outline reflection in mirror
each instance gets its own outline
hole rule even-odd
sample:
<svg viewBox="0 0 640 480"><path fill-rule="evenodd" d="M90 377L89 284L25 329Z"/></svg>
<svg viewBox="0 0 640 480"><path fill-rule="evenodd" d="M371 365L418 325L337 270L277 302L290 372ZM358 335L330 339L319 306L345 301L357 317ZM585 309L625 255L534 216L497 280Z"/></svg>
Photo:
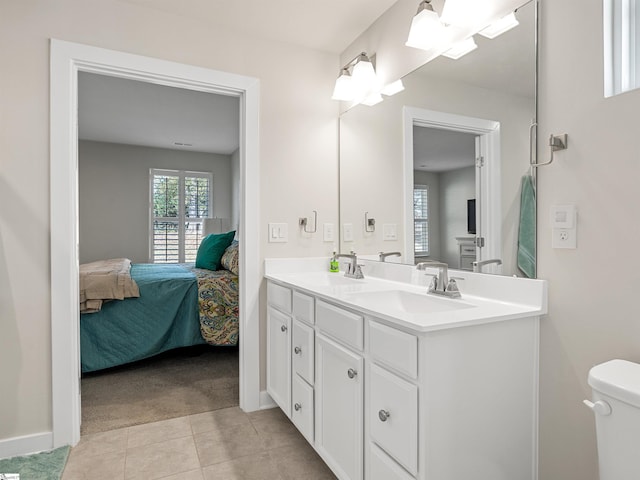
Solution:
<svg viewBox="0 0 640 480"><path fill-rule="evenodd" d="M343 113L340 119L340 251L353 251L365 258L380 259L380 252L400 252L401 256L390 256L384 260L413 263L427 259L443 261L453 268L472 269L472 262L499 259L502 264L490 263L483 268L484 272L522 275L516 265L521 177L529 172L529 127L535 119L535 2L531 1L516 11L520 26L492 40L477 36L478 49L458 60L439 57L403 78L406 90L372 107L357 106ZM374 232L364 224L365 211L377 223Z"/></svg>

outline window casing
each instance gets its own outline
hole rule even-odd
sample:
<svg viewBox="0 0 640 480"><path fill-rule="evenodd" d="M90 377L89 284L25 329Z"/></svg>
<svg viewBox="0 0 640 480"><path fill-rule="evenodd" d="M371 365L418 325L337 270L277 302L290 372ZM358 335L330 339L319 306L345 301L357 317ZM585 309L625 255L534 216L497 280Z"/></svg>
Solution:
<svg viewBox="0 0 640 480"><path fill-rule="evenodd" d="M640 49L638 45L640 38L640 0L603 0L604 42L604 50L605 96L608 97L640 87Z"/></svg>
<svg viewBox="0 0 640 480"><path fill-rule="evenodd" d="M429 234L428 211L428 188L424 185L414 185L414 256L424 256L429 255Z"/></svg>
<svg viewBox="0 0 640 480"><path fill-rule="evenodd" d="M210 172L201 172L157 169L150 169L150 263L186 263L195 262L197 251L203 236L203 219L211 216L212 206L212 192L213 178Z"/></svg>

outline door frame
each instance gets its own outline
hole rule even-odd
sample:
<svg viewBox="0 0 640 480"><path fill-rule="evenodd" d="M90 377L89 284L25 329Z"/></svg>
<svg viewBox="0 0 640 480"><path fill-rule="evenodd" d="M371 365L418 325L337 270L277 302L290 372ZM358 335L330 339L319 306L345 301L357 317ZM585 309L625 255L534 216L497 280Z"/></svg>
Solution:
<svg viewBox="0 0 640 480"><path fill-rule="evenodd" d="M476 221L480 233L475 235L485 237L485 247L476 249L478 260L502 258L501 226L502 222L501 203L501 180L500 123L496 121L406 106L403 109L403 205L405 256L407 263L414 263L413 172L414 168L413 127L417 126L476 134L480 137L477 149L483 160L483 167L475 169L481 174L476 176L476 194L480 199L476 214ZM501 273L501 266L489 265L482 270L488 273Z"/></svg>
<svg viewBox="0 0 640 480"><path fill-rule="evenodd" d="M260 409L259 290L261 281L259 234L259 79L153 58L52 39L50 55L50 214L52 401L53 446L74 445L80 440L80 379L78 218L78 72L82 71L198 91L234 96L240 99L240 164L239 275L242 280L239 287L239 323L240 407L247 412Z"/></svg>

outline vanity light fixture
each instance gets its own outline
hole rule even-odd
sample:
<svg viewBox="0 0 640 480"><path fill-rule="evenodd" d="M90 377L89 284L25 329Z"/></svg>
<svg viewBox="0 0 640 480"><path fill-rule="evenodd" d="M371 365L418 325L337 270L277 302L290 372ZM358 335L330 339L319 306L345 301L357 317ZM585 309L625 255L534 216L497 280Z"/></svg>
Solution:
<svg viewBox="0 0 640 480"><path fill-rule="evenodd" d="M351 101L355 97L353 79L347 67L341 70L341 74L336 81L332 97L332 99L336 100L347 101Z"/></svg>
<svg viewBox="0 0 640 480"><path fill-rule="evenodd" d="M455 44L448 50L442 53L442 55L452 59L456 60L476 49L477 45L474 40L472 36L466 39Z"/></svg>
<svg viewBox="0 0 640 480"><path fill-rule="evenodd" d="M351 101L355 101L359 103L373 92L378 92L378 82L374 67L371 61L365 52L362 52L344 66L342 67L340 75L336 81L332 97L334 100Z"/></svg>
<svg viewBox="0 0 640 480"><path fill-rule="evenodd" d="M387 96L391 96L404 90L404 85L401 79L399 79L395 81L388 84L384 87L383 88L380 93Z"/></svg>
<svg viewBox="0 0 640 480"><path fill-rule="evenodd" d="M478 32L481 35L487 37L485 38L493 39L519 25L519 23L515 16L515 12L513 12L494 22L484 29Z"/></svg>
<svg viewBox="0 0 640 480"><path fill-rule="evenodd" d="M482 22L487 18L486 7L486 2L482 2L477 0L446 0L442 11L441 22L447 25L451 25L459 27L467 27L475 25L479 27L478 23L482 23L487 24L487 22Z"/></svg>
<svg viewBox="0 0 640 480"><path fill-rule="evenodd" d="M446 27L441 21L437 12L435 12L431 4L431 0L422 0L418 6L418 10L412 21L408 38L404 45L425 50L430 50L441 44L446 36Z"/></svg>

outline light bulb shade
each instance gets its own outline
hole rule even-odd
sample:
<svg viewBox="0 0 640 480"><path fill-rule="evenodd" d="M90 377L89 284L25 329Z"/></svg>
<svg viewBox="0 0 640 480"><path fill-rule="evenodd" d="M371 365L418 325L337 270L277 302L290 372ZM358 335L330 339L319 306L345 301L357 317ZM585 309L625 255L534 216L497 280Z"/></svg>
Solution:
<svg viewBox="0 0 640 480"><path fill-rule="evenodd" d="M446 37L446 27L442 24L438 15L435 11L428 9L422 9L413 17L407 42L405 44L406 46L426 50L431 50L436 48L443 43Z"/></svg>
<svg viewBox="0 0 640 480"><path fill-rule="evenodd" d="M332 97L333 100L348 101L352 101L355 96L355 90L352 76L347 73L349 72L343 72L340 76L336 81Z"/></svg>
<svg viewBox="0 0 640 480"><path fill-rule="evenodd" d="M377 89L377 77L372 63L366 59L360 59L354 66L352 72L352 83L357 96L360 93L365 95Z"/></svg>
<svg viewBox="0 0 640 480"><path fill-rule="evenodd" d="M372 106L377 104L383 101L383 98L380 93L374 92L376 93L372 93L366 97L361 101L361 103L368 106Z"/></svg>
<svg viewBox="0 0 640 480"><path fill-rule="evenodd" d="M487 9L486 2L482 2L478 0L446 0L443 9L441 19L442 23L459 27L467 27L475 25L479 27L478 23L484 21L487 16Z"/></svg>
<svg viewBox="0 0 640 480"><path fill-rule="evenodd" d="M381 93L387 96L391 96L404 90L404 86L402 81L403 80L399 79L395 81L386 85L381 91Z"/></svg>
<svg viewBox="0 0 640 480"><path fill-rule="evenodd" d="M455 60L458 59L476 49L477 45L472 37L467 38L467 39L457 43L452 46L449 50L445 51L442 55Z"/></svg>
<svg viewBox="0 0 640 480"><path fill-rule="evenodd" d="M484 29L478 32L479 34L488 38L493 39L511 29L519 25L519 23L514 13L512 12L506 16L494 22Z"/></svg>

